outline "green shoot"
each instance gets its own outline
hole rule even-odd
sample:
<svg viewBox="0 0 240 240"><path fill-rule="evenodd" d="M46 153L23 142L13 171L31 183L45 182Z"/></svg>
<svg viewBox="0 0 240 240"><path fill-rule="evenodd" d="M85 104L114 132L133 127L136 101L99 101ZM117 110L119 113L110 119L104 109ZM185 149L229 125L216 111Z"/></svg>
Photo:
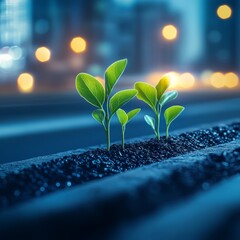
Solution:
<svg viewBox="0 0 240 240"><path fill-rule="evenodd" d="M137 97L140 100L145 102L153 111L155 115L155 118L152 117L147 115L146 114L144 118L148 125L150 125L153 130L155 135L158 140L160 139L160 119L162 108L162 107L170 101L175 99L178 95L178 92L176 91L165 92L168 88L170 85L170 81L169 77L165 76L161 78L156 87L144 82L138 82L135 84L135 88L138 92Z"/></svg>
<svg viewBox="0 0 240 240"><path fill-rule="evenodd" d="M185 108L183 106L175 105L176 106L172 106L166 109L164 113L164 117L166 122L166 139L168 139L169 135L169 128L172 122L182 113Z"/></svg>
<svg viewBox="0 0 240 240"><path fill-rule="evenodd" d="M116 112L117 116L122 128L122 148L124 151L125 139L125 131L127 123L133 119L140 111L142 109L138 108L133 110L127 113L122 109L120 107Z"/></svg>
<svg viewBox="0 0 240 240"><path fill-rule="evenodd" d="M137 90L133 89L129 89L120 91L115 94L111 97L110 95L115 85L123 73L126 67L127 63L127 59L123 59L115 62L106 69L105 76L105 87L103 87L99 81L92 76L86 73L79 73L76 77L76 88L80 96L84 98L88 102L98 108L92 113L92 117L103 126L106 133L107 146L107 150L110 151L110 123L112 118L116 111L129 101L136 96Z"/></svg>

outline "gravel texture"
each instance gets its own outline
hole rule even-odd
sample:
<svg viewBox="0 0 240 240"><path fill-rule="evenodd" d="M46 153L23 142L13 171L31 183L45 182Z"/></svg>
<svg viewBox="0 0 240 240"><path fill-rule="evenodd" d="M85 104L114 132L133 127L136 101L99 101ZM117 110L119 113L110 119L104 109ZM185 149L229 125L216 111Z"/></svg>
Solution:
<svg viewBox="0 0 240 240"><path fill-rule="evenodd" d="M159 141L152 139L142 142L126 144L124 152L119 145L112 145L110 153L103 149L98 149L92 150L79 154L75 154L26 168L22 170L8 174L4 177L0 179L1 183L0 188L0 208L5 208L14 204L61 189L71 187L75 185L109 176L142 166L197 150L229 142L240 138L240 123L235 123L228 125L223 125L204 130L200 130L182 134L172 137L167 141L163 138ZM239 156L239 148L232 155L210 156L206 163L200 166L191 172L185 172L185 176L180 172L174 172L171 181L179 185L180 189L188 189L188 186L200 184L201 181L196 179L202 179L212 177L219 181L218 174L213 174L216 170L220 171L219 176L223 177L224 173L227 176L237 173L239 169L234 167L230 168L231 158L235 163L236 159L232 156ZM207 183L201 187L208 188ZM198 173L201 169L203 175Z"/></svg>

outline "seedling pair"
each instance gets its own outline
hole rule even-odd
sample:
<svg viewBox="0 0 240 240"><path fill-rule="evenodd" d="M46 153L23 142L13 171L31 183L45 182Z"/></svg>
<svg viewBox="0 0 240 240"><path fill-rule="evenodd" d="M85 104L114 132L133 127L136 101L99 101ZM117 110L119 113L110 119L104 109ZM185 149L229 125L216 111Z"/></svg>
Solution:
<svg viewBox="0 0 240 240"><path fill-rule="evenodd" d="M107 145L107 149L110 150L110 126L111 120L115 113L125 104L135 97L138 91L134 89L129 89L120 91L116 93L111 97L112 90L124 71L126 67L127 63L127 59L123 59L116 62L109 66L105 72L105 86L103 87L101 83L94 77L89 74L85 73L79 73L76 78L76 88L81 97L82 97L91 104L98 109L92 111L92 117L103 126L106 133Z"/></svg>
<svg viewBox="0 0 240 240"><path fill-rule="evenodd" d="M135 83L135 89L138 91L137 98L148 104L155 114L155 118L145 114L144 118L148 125L150 125L153 130L155 135L158 140L160 139L160 121L161 113L163 106L172 100L176 99L178 95L177 91L166 92L170 85L170 81L169 77L165 76L157 83L156 87L144 82L139 82ZM169 128L174 119L178 117L184 109L184 107L176 105L168 108L165 112L164 115L166 123L166 139L169 135Z"/></svg>
<svg viewBox="0 0 240 240"><path fill-rule="evenodd" d="M143 101L151 107L155 115L155 118L147 115L144 116L145 121L152 127L157 139L160 139L160 119L162 107L170 101L174 99L178 96L178 92L174 91L166 92L170 84L170 80L167 76L163 77L155 87L149 84L142 82L137 82L135 85L135 89L129 89L120 91L111 96L112 90L126 68L127 63L127 59L123 59L115 62L106 69L105 74L105 83L104 88L102 85L96 78L86 73L79 73L76 78L76 88L81 97L82 97L96 108L98 108L92 112L92 117L103 126L106 133L107 149L110 150L110 126L111 120L116 112L119 121L122 127L122 146L124 150L125 131L127 123L131 120L140 112L140 108L135 109L127 113L120 108L136 96L138 99ZM181 106L173 106L165 110L164 116L166 123L166 139L169 135L169 128L174 119L178 117L185 108Z"/></svg>

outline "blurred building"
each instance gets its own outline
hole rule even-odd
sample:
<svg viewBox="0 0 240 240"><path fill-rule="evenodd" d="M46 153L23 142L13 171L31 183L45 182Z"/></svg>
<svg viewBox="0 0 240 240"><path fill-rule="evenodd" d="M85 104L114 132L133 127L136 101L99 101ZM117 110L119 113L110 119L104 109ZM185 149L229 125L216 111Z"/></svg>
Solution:
<svg viewBox="0 0 240 240"><path fill-rule="evenodd" d="M16 80L11 76L13 75L15 76L20 70L24 68L25 64L25 57L27 54L29 46L31 43L31 20L30 16L31 8L31 0L20 0L16 1L12 0L0 0L0 76L1 74L0 81L7 81Z"/></svg>
<svg viewBox="0 0 240 240"><path fill-rule="evenodd" d="M239 13L237 9L239 9L239 0L234 0L227 3L232 9L232 14L230 18L225 20L220 18L217 14L217 10L221 3L217 0L212 0L210 1L205 1L205 35L205 51L204 66L209 69L217 71L237 71L239 68L239 44L240 40L239 35Z"/></svg>
<svg viewBox="0 0 240 240"><path fill-rule="evenodd" d="M129 58L129 72L136 73L141 73L153 70L160 70L167 67L177 65L179 53L179 48L181 41L181 35L179 35L176 41L170 42L163 39L161 32L163 27L168 24L172 24L179 28L181 21L180 14L175 12L173 13L166 3L159 1L133 1L131 5L123 4L116 2L111 8L111 12L108 13L107 38L110 44L112 53L111 59L109 59L109 62L116 60L118 58Z"/></svg>

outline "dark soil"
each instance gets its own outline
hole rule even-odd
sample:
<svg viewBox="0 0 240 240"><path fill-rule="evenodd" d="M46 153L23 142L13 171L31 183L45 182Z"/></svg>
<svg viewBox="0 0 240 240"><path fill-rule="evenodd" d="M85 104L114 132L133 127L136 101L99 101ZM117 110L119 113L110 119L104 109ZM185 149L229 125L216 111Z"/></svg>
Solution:
<svg viewBox="0 0 240 240"><path fill-rule="evenodd" d="M142 142L126 144L124 152L119 145L112 145L110 153L103 149L99 149L91 150L81 154L74 154L44 163L37 165L33 165L18 172L9 173L8 175L0 179L0 209L13 205L17 203L55 191L93 180L109 176L142 166L164 160L173 157L220 144L229 142L240 138L240 123L236 123L182 134L172 137L167 142L164 137L159 141L152 139ZM189 172L182 173L174 172L173 178L168 181L170 185L174 182L183 186L179 189L188 189L188 185L195 186L200 185L204 188L208 188L209 181L214 182L239 172L240 158L239 160L240 149L228 154L225 153L220 156L211 156L201 165Z"/></svg>

